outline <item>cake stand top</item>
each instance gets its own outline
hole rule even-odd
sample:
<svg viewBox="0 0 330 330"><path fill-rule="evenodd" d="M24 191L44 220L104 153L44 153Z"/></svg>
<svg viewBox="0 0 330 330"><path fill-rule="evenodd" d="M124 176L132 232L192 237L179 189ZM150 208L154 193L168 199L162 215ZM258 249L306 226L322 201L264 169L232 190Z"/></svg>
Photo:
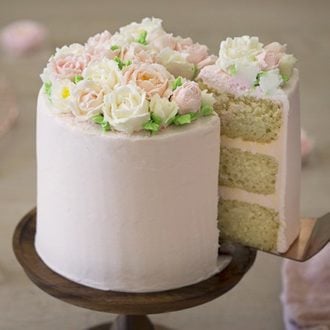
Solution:
<svg viewBox="0 0 330 330"><path fill-rule="evenodd" d="M99 290L84 286L69 280L56 273L46 266L38 256L34 246L36 215L36 209L32 209L29 213L25 215L16 228L13 239L13 247L16 257L30 279L40 288L49 294L68 303L92 310L121 314L127 314L136 315L160 313L180 310L196 306L205 303L218 297L224 294L236 285L250 268L254 262L256 255L256 251L252 249L238 245L231 245L228 250L232 258L230 263L224 270L204 281L185 287L168 291L148 293L129 293Z"/></svg>

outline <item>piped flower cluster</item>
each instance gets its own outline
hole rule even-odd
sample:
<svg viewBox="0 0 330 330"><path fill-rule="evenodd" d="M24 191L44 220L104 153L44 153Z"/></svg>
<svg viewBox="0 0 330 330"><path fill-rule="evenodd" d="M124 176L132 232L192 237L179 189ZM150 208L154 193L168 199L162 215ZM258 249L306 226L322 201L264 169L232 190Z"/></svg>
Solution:
<svg viewBox="0 0 330 330"><path fill-rule="evenodd" d="M288 82L292 75L294 66L297 60L293 55L286 53L286 46L276 42L271 43L265 46L261 43L257 37L241 36L243 37L228 38L220 43L219 57L216 63L224 72L234 79L236 84L246 89L251 89L258 88L262 93L271 94L275 93L278 89L282 87Z"/></svg>
<svg viewBox="0 0 330 330"><path fill-rule="evenodd" d="M197 83L191 81L203 66L215 63L216 59L213 55L209 56L207 47L194 42L189 38L174 37L163 29L161 20L153 18L144 18L141 23L132 23L122 28L112 36L107 30L90 38L84 45L74 44L57 49L55 54L50 59L41 76L44 83L44 90L53 106L53 110L59 113L70 113L80 120L90 120L101 126L104 131L114 130L131 134L143 130L154 133L170 125L187 125L202 116L207 116L213 113L213 105L215 101L212 95L200 89Z"/></svg>

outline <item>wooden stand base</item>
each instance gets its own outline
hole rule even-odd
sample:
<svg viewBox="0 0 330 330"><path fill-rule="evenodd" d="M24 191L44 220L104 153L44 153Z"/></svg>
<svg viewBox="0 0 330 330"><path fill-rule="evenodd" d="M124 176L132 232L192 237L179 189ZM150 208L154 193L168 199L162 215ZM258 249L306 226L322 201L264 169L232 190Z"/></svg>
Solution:
<svg viewBox="0 0 330 330"><path fill-rule="evenodd" d="M69 280L51 270L39 257L34 246L36 218L36 210L34 209L23 218L16 228L13 239L13 248L17 259L30 279L40 288L49 294L68 303L85 308L98 311L121 314L113 324L105 324L89 329L93 330L150 330L155 329L146 315L180 310L203 304L224 294L238 284L245 274L253 264L256 257L256 250L236 244L228 245L226 251L232 257L229 265L221 272L201 282L181 288L161 292L143 293L128 293L109 291L104 291L84 286Z"/></svg>
<svg viewBox="0 0 330 330"><path fill-rule="evenodd" d="M153 325L148 317L144 315L119 315L113 324L109 323L93 327L88 329L89 330L153 330L155 329Z"/></svg>

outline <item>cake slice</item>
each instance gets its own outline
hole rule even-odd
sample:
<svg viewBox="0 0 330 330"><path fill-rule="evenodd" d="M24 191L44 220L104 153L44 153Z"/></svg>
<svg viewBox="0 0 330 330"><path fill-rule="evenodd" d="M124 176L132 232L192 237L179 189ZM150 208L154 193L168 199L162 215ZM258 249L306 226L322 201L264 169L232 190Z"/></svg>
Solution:
<svg viewBox="0 0 330 330"><path fill-rule="evenodd" d="M197 78L202 87L214 92L216 99L215 109L221 120L221 142L219 187L219 225L221 237L263 250L285 252L296 238L299 232L300 170L301 166L300 151L300 135L299 80L298 71L294 66L296 60L293 56L286 53L286 46L275 42L265 46L255 37L244 36L236 38L228 38L220 44L219 58L215 64L204 67Z"/></svg>

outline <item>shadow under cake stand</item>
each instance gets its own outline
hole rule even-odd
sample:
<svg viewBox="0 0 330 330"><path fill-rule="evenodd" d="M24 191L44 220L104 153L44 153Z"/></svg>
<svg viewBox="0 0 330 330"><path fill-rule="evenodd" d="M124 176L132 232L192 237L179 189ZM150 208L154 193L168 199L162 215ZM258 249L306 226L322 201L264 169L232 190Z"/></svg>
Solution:
<svg viewBox="0 0 330 330"><path fill-rule="evenodd" d="M200 305L212 300L224 294L235 286L254 263L256 256L256 250L238 245L229 245L226 252L232 257L228 266L217 274L199 283L181 288L161 292L145 293L130 293L98 290L78 284L65 278L51 270L39 257L34 246L36 223L36 208L24 216L16 228L13 239L13 249L18 260L27 275L37 286L50 295L71 304L92 310L119 314L113 324L108 323L90 328L90 330L153 330L153 326L147 315L181 310Z"/></svg>

